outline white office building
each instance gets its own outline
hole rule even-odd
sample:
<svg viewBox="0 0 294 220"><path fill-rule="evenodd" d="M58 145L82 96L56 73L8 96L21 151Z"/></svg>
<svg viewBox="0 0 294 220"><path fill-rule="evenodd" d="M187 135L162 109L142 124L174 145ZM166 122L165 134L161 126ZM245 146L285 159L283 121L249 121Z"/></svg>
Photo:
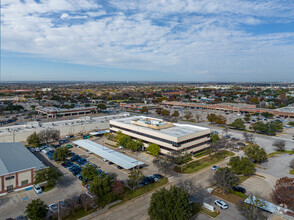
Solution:
<svg viewBox="0 0 294 220"><path fill-rule="evenodd" d="M197 152L209 147L210 143L210 129L202 127L186 124L180 124L167 122L160 119L153 118L142 116L135 116L131 117L123 118L118 119L110 120L110 132L116 132L120 131L124 134L131 136L133 138L140 139L144 142L144 146L147 147L149 143L153 143L160 146L160 152L163 154L167 154L173 151L179 151L191 153Z"/></svg>

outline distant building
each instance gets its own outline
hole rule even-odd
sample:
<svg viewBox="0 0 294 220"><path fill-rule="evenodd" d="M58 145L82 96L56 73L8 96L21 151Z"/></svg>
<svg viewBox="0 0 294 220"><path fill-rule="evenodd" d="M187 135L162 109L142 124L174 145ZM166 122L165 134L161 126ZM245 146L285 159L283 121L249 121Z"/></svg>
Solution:
<svg viewBox="0 0 294 220"><path fill-rule="evenodd" d="M97 108L92 106L88 107L82 107L68 108L70 109L63 108L49 107L37 106L35 109L38 113L47 115L47 117L66 116L78 115L82 114L86 114L91 113L97 110Z"/></svg>
<svg viewBox="0 0 294 220"><path fill-rule="evenodd" d="M104 103L104 100L100 99L92 99L91 102L93 104L97 104Z"/></svg>
<svg viewBox="0 0 294 220"><path fill-rule="evenodd" d="M180 151L184 152L193 153L204 149L209 147L210 141L210 129L202 127L185 124L178 124L164 121L160 119L153 118L142 116L136 116L132 117L110 120L110 132L116 132L120 131L124 134L131 136L132 138L141 139L143 142L145 147L147 147L149 143L153 143L159 145L161 154L166 154L170 153L174 151L180 152Z"/></svg>
<svg viewBox="0 0 294 220"><path fill-rule="evenodd" d="M0 195L4 195L11 192L21 190L27 188L32 187L34 183L34 175L35 171L45 167L43 163L22 144L15 142L11 142L9 143L0 143Z"/></svg>
<svg viewBox="0 0 294 220"><path fill-rule="evenodd" d="M182 90L166 90L165 92L164 90L161 94L164 96L176 95L180 95L180 96L184 95L184 91Z"/></svg>

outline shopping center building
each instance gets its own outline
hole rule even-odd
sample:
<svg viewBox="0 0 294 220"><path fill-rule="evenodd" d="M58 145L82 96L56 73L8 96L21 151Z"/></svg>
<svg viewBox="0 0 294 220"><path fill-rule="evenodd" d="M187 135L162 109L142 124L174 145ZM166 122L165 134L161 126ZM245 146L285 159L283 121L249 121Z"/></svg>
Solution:
<svg viewBox="0 0 294 220"><path fill-rule="evenodd" d="M140 139L144 142L144 146L147 147L149 143L153 143L160 146L160 152L163 154L167 154L173 151L180 151L184 152L193 153L197 152L209 147L210 143L210 129L198 126L187 124L180 124L168 122L159 119L142 116L134 116L132 117L122 118L120 119L110 120L110 128L111 132L116 132L120 131L124 134L131 136L133 138Z"/></svg>

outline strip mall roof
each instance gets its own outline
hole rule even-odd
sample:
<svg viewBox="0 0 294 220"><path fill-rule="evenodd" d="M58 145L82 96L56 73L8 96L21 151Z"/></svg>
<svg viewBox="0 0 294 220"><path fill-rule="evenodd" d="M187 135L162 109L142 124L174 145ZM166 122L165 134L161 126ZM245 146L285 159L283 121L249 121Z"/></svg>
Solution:
<svg viewBox="0 0 294 220"><path fill-rule="evenodd" d="M144 163L140 161L134 159L126 155L94 142L89 140L77 140L79 141L74 141L73 143L83 148L92 152L97 155L114 163L124 168L125 169L130 169L135 167L139 165L143 165Z"/></svg>

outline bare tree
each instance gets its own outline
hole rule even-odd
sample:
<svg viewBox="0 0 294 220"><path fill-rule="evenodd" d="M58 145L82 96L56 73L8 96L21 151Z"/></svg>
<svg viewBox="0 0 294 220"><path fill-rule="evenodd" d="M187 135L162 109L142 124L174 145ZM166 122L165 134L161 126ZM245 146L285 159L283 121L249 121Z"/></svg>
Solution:
<svg viewBox="0 0 294 220"><path fill-rule="evenodd" d="M202 199L204 198L199 195L203 193L202 192L204 188L198 184L193 182L191 179L187 179L183 180L182 179L176 184L180 187L184 188L187 192L189 195L189 197L196 197L194 196L198 195L197 198L200 199L200 198Z"/></svg>
<svg viewBox="0 0 294 220"><path fill-rule="evenodd" d="M228 135L229 131L228 127L226 126L223 131L223 132L225 135L226 137Z"/></svg>
<svg viewBox="0 0 294 220"><path fill-rule="evenodd" d="M213 180L217 185L223 189L223 194L225 194L225 192L233 186L238 183L239 179L235 174L231 168L226 167L224 168L219 168L215 173L213 176Z"/></svg>
<svg viewBox="0 0 294 220"><path fill-rule="evenodd" d="M40 137L41 142L46 143L48 143L50 141L55 141L59 139L60 137L60 131L55 129L46 129L41 131L38 133L39 139Z"/></svg>
<svg viewBox="0 0 294 220"><path fill-rule="evenodd" d="M276 140L273 144L273 145L275 148L275 150L280 151L284 151L285 149L285 141L283 140Z"/></svg>
<svg viewBox="0 0 294 220"><path fill-rule="evenodd" d="M243 132L243 135L244 141L249 143L254 144L255 142L255 136L252 134L247 132Z"/></svg>
<svg viewBox="0 0 294 220"><path fill-rule="evenodd" d="M67 207L70 209L71 213L73 213L74 215L75 210L79 208L80 208L81 204L80 203L79 198L78 196L74 196L74 197L67 199L64 201Z"/></svg>
<svg viewBox="0 0 294 220"><path fill-rule="evenodd" d="M83 207L86 212L91 206L94 202L93 199L84 193L80 195L80 198L81 204Z"/></svg>
<svg viewBox="0 0 294 220"><path fill-rule="evenodd" d="M265 204L263 200L262 200L260 196L254 195L253 196L252 194L248 196L247 199L250 204L243 202L239 203L238 205L238 209L239 211L246 219L251 220L264 220L268 218L264 215L264 211L261 209L259 208L265 206Z"/></svg>
<svg viewBox="0 0 294 220"><path fill-rule="evenodd" d="M169 172L170 174L175 163L174 160L175 159L169 156L170 155L166 155L162 157L157 157L153 159L153 164L158 168L159 172L166 174L164 175L166 176Z"/></svg>
<svg viewBox="0 0 294 220"><path fill-rule="evenodd" d="M189 111L187 111L184 116L185 119L186 117L186 120L190 120L192 117L192 113Z"/></svg>
<svg viewBox="0 0 294 220"><path fill-rule="evenodd" d="M200 122L201 116L197 114L195 117L196 118L198 123Z"/></svg>

